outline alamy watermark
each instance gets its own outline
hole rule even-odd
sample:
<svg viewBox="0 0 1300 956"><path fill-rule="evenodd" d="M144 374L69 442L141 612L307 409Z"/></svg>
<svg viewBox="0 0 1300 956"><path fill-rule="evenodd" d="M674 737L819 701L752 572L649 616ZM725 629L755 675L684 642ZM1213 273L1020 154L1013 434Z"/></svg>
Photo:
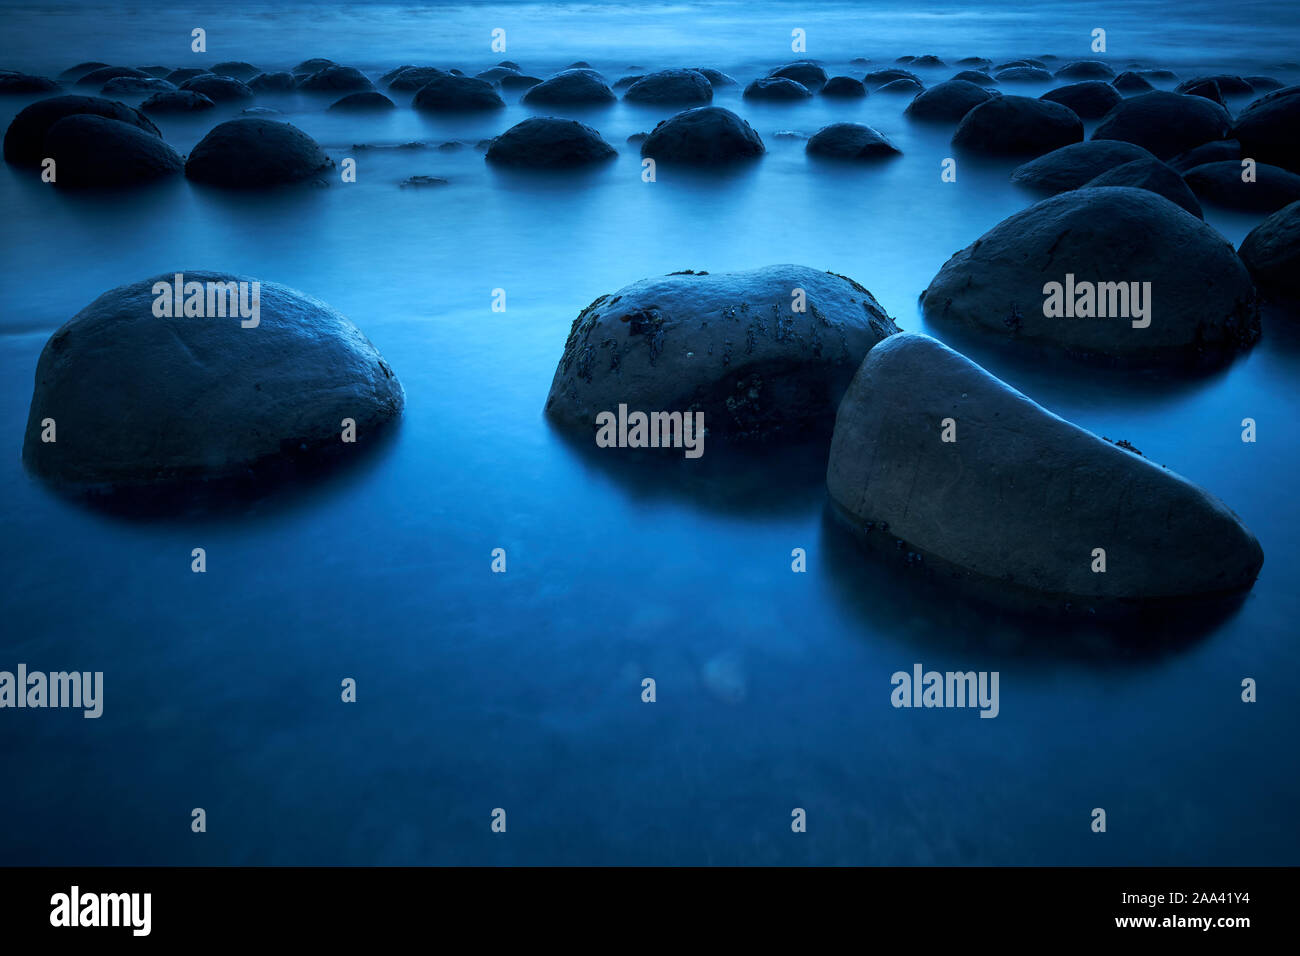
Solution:
<svg viewBox="0 0 1300 956"><path fill-rule="evenodd" d="M102 716L103 700L103 672L54 672L28 671L25 663L19 663L15 672L0 671L0 708L82 708L84 718L92 719Z"/></svg>
<svg viewBox="0 0 1300 956"><path fill-rule="evenodd" d="M597 428L596 441L597 447L640 448L685 448L685 457L695 459L703 455L705 429L703 412L628 412L626 404L619 404L617 414L605 410L597 414L595 421Z"/></svg>
<svg viewBox="0 0 1300 956"><path fill-rule="evenodd" d="M1065 282L1048 282L1043 287L1044 300L1043 315L1050 318L1129 318L1133 328L1147 328L1151 322L1151 282L1106 282L1076 281L1073 273L1066 273Z"/></svg>
<svg viewBox="0 0 1300 956"><path fill-rule="evenodd" d="M980 671L952 672L923 671L922 663L914 663L912 672L898 671L891 676L891 684L895 686L891 694L891 702L894 708L927 707L946 707L953 708L980 707L980 718L996 718L999 713L999 672Z"/></svg>
<svg viewBox="0 0 1300 956"><path fill-rule="evenodd" d="M155 283L151 290L154 296L153 315L159 318L209 318L240 317L242 328L256 328L260 322L260 281L185 281L183 273L176 273L172 282L160 281Z"/></svg>

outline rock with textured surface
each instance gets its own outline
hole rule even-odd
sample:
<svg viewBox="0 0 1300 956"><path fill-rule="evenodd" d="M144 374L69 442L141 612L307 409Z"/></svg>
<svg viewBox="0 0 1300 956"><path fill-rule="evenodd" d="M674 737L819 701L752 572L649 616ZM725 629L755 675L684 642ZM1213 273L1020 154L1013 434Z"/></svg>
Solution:
<svg viewBox="0 0 1300 956"><path fill-rule="evenodd" d="M1167 164L1152 157L1136 160L1116 166L1084 184L1084 187L1121 186L1145 189L1163 196L1199 219L1203 219L1203 211L1196 197L1181 175Z"/></svg>
<svg viewBox="0 0 1300 956"><path fill-rule="evenodd" d="M148 182L179 173L184 164L180 156L159 137L124 122L90 114L74 114L57 121L46 134L43 151L55 161L57 172L55 183L58 187L122 187Z"/></svg>
<svg viewBox="0 0 1300 956"><path fill-rule="evenodd" d="M27 166L38 166L44 157L43 148L46 134L53 125L67 116L80 114L95 115L127 123L157 137L161 137L159 130L142 112L119 102L96 97L65 95L41 100L27 106L16 115L6 131L4 139L4 157L7 162Z"/></svg>
<svg viewBox="0 0 1300 956"><path fill-rule="evenodd" d="M747 122L725 108L709 106L684 111L658 124L642 144L641 156L661 162L701 165L716 165L757 158L765 152L764 144L759 136Z"/></svg>
<svg viewBox="0 0 1300 956"><path fill-rule="evenodd" d="M1059 104L1020 96L1000 96L988 100L974 107L963 117L952 139L953 145L967 151L991 155L1039 155L1083 140L1083 125L1081 119L1069 109Z"/></svg>
<svg viewBox="0 0 1300 956"><path fill-rule="evenodd" d="M332 166L332 162L311 137L290 124L257 118L242 118L221 123L207 134L190 153L185 168L186 176L197 182L233 188L259 188L301 182Z"/></svg>
<svg viewBox="0 0 1300 956"><path fill-rule="evenodd" d="M857 123L836 123L823 128L811 137L806 146L806 151L809 155L824 158L851 160L872 160L893 158L903 154L885 136L869 126Z"/></svg>
<svg viewBox="0 0 1300 956"><path fill-rule="evenodd" d="M486 161L505 166L546 169L572 168L605 161L615 156L616 152L595 129L574 120L551 117L535 117L523 121L493 139L485 156Z"/></svg>
<svg viewBox="0 0 1300 956"><path fill-rule="evenodd" d="M1158 158L1165 160L1205 143L1227 138L1231 127L1230 117L1224 108L1205 98L1163 91L1153 91L1126 99L1111 110L1094 131L1091 138L1095 140L1120 140L1140 145Z"/></svg>
<svg viewBox="0 0 1300 956"><path fill-rule="evenodd" d="M1017 167L1011 174L1011 182L1040 191L1055 193L1077 188L1105 172L1118 166L1138 160L1154 158L1148 151L1139 146L1127 142L1090 140L1065 146Z"/></svg>
<svg viewBox="0 0 1300 956"><path fill-rule="evenodd" d="M1246 236L1238 252L1263 296L1268 298L1293 302L1300 301L1300 202L1295 202L1272 214Z"/></svg>
<svg viewBox="0 0 1300 956"><path fill-rule="evenodd" d="M710 103L713 97L713 85L703 74L693 70L669 69L645 75L629 87L624 95L624 101L652 105L704 105Z"/></svg>

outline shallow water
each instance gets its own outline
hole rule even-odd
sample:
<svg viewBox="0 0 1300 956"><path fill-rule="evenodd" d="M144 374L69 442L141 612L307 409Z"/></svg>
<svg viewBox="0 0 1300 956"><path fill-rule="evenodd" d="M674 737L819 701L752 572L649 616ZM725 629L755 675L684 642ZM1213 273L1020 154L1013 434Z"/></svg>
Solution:
<svg viewBox="0 0 1300 956"><path fill-rule="evenodd" d="M734 87L714 99L754 124L770 153L750 169L721 175L668 172L645 184L633 135L672 112L622 104L568 113L598 128L621 155L600 171L556 177L497 173L472 145L537 112L517 103L490 117L429 118L400 105L387 117L327 116L328 97L258 97L318 140L334 160L357 158L358 182L245 197L175 182L112 197L59 193L12 166L0 167L4 291L0 335L0 481L5 624L0 668L104 670L105 716L26 710L1 714L0 863L443 863L1294 864L1297 860L1296 651L1300 342L1292 316L1267 314L1262 342L1225 371L1185 383L967 352L1043 405L1099 434L1123 439L1224 499L1259 537L1267 559L1256 586L1235 616L1169 647L1032 626L927 592L860 554L824 516L824 450L799 448L754 459L711 444L703 460L627 467L563 439L540 414L571 321L589 301L640 278L688 268L716 272L793 261L858 279L905 329L928 331L915 300L947 257L1035 198L1006 181L1011 164L960 161L957 184L939 181L950 131L913 125L901 115L907 97L778 105L745 104ZM354 473L228 515L118 519L58 499L24 473L19 457L36 359L49 334L108 287L192 268L240 272L305 290L352 318L390 361L407 389L408 409L395 441ZM404 61L459 67L471 74L503 58L486 47L491 27L507 28L509 57L540 76L582 57L614 79L628 66L712 65L746 81L789 58L789 29L801 26L832 74L860 54L882 67L901 54L1086 56L1091 27L1107 27L1112 58L1193 72L1265 73L1296 83L1297 12L1291 4L1101 4L1024 7L818 4L813 11L777 4L394 6L387 4L239 5L213 13L139 4L106 16L90 5L4 6L0 66L54 74L81 60L187 66L190 27L207 28L210 55L277 69L322 54L378 74ZM928 669L1000 671L1001 714L891 708L889 675L919 661ZM904 150L901 160L860 169L810 163L797 136L843 119L871 123ZM182 154L237 106L157 123ZM1235 245L1259 219L1207 209L1207 220ZM446 177L446 187L400 188L414 174ZM1108 809L1109 833L1089 832L1091 808ZM190 808L207 809L208 834L189 832ZM808 833L790 834L791 808L808 809ZM1259 443L1240 442L1241 418L1258 419ZM342 678L358 680L358 704L339 703ZM1259 681L1259 703L1240 703L1240 680ZM208 573L190 573L191 548L207 548ZM510 815L505 838L488 830L494 807ZM508 550L509 573L489 573L494 547ZM642 677L657 679L658 703L640 702ZM790 573L794 547L808 550L808 574ZM5 125L29 99L0 100ZM507 311L490 310L495 288L506 289ZM355 150L417 141L426 149Z"/></svg>

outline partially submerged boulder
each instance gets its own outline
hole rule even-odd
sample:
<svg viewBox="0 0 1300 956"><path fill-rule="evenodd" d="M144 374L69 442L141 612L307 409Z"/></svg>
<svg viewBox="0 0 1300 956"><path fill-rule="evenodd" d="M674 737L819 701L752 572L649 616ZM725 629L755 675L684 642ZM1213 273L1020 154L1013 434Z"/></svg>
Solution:
<svg viewBox="0 0 1300 956"><path fill-rule="evenodd" d="M685 273L643 280L593 302L574 321L546 403L547 415L568 426L594 430L596 414L624 406L644 412L702 412L709 437L800 439L809 434L828 434L842 393L868 349L898 329L868 291L850 279L800 266L778 265L745 272L717 274Z"/></svg>
<svg viewBox="0 0 1300 956"><path fill-rule="evenodd" d="M211 72L217 75L228 76L242 81L246 81L262 72L259 68L245 61L223 61L211 66Z"/></svg>
<svg viewBox="0 0 1300 956"><path fill-rule="evenodd" d="M946 263L920 298L925 317L1026 348L1121 365L1196 367L1221 364L1258 340L1260 323L1253 283L1232 248L1215 230L1155 192L1127 187L1098 187L1070 191L1042 201L1004 220Z"/></svg>
<svg viewBox="0 0 1300 956"><path fill-rule="evenodd" d="M185 168L186 177L197 182L232 188L260 188L294 183L308 179L334 165L311 137L290 124L257 118L240 118L219 124L198 143L188 157Z"/></svg>
<svg viewBox="0 0 1300 956"><path fill-rule="evenodd" d="M1231 135L1241 143L1242 155L1295 172L1300 173L1300 84L1276 90L1252 101L1238 116Z"/></svg>
<svg viewBox="0 0 1300 956"><path fill-rule="evenodd" d="M813 91L794 80L784 77L769 76L757 78L744 88L743 95L744 99L772 101L795 101L810 98Z"/></svg>
<svg viewBox="0 0 1300 956"><path fill-rule="evenodd" d="M486 111L504 108L505 104L492 84L483 80L448 73L431 79L416 92L412 105L415 109L432 112L465 112Z"/></svg>
<svg viewBox="0 0 1300 956"><path fill-rule="evenodd" d="M917 571L1001 605L1063 613L1111 616L1229 597L1251 589L1264 557L1256 538L1222 502L1176 473L1052 414L960 354L926 335L903 333L884 340L869 352L838 409L827 469L827 488L835 513L872 552L895 555Z"/></svg>
<svg viewBox="0 0 1300 956"><path fill-rule="evenodd" d="M771 71L770 76L787 78L796 82L814 92L818 91L827 81L828 77L823 67L814 61L800 60L783 66Z"/></svg>
<svg viewBox="0 0 1300 956"><path fill-rule="evenodd" d="M60 83L45 77L15 72L6 72L0 75L0 94L26 94L52 92L56 92L62 88Z"/></svg>
<svg viewBox="0 0 1300 956"><path fill-rule="evenodd" d="M1203 201L1234 209L1272 213L1293 202L1300 200L1300 176L1282 168L1259 162L1249 171L1254 176L1249 182L1243 178L1248 172L1240 161L1228 160L1199 165L1183 173L1183 178L1194 193Z"/></svg>
<svg viewBox="0 0 1300 956"><path fill-rule="evenodd" d="M139 79L149 79L149 74L135 68L116 66L109 66L96 69L84 75L76 82L76 86L101 87L110 80L121 77L131 77Z"/></svg>
<svg viewBox="0 0 1300 956"><path fill-rule="evenodd" d="M938 84L918 94L906 108L905 114L915 119L955 123L960 121L971 109L1001 94L990 91L979 85L961 80L950 80Z"/></svg>
<svg viewBox="0 0 1300 956"><path fill-rule="evenodd" d="M877 87L875 92L882 94L914 95L924 90L924 86L920 81L909 78L899 78Z"/></svg>
<svg viewBox="0 0 1300 956"><path fill-rule="evenodd" d="M576 68L563 71L528 89L521 101L531 105L568 105L613 103L617 98L598 72L584 68Z"/></svg>
<svg viewBox="0 0 1300 956"><path fill-rule="evenodd" d="M1109 83L1097 80L1091 80L1072 84L1052 90L1042 95L1040 99L1056 102L1068 107L1083 119L1096 119L1104 116L1123 99L1119 91Z"/></svg>
<svg viewBox="0 0 1300 956"><path fill-rule="evenodd" d="M183 91L179 91L157 93L144 100L140 106L141 110L148 113L188 113L214 108L215 104L208 96L191 91Z"/></svg>
<svg viewBox="0 0 1300 956"><path fill-rule="evenodd" d="M571 168L602 162L614 157L616 152L595 129L574 120L551 117L535 117L523 121L493 139L485 156L486 161L505 166L546 169Z"/></svg>
<svg viewBox="0 0 1300 956"><path fill-rule="evenodd" d="M1163 196L1199 219L1203 219L1203 211L1196 197L1181 175L1167 164L1152 157L1148 157L1121 164L1103 173L1086 183L1085 187L1119 186L1145 189Z"/></svg>
<svg viewBox="0 0 1300 956"><path fill-rule="evenodd" d="M1213 84L1225 95L1249 95L1255 92L1251 84L1240 76L1225 74L1215 74L1191 78L1182 82L1175 88L1174 93L1187 93L1194 87L1204 84Z"/></svg>
<svg viewBox="0 0 1300 956"><path fill-rule="evenodd" d="M95 115L127 123L161 139L160 131L142 112L119 102L96 97L65 95L37 101L22 109L9 125L4 138L4 158L9 163L26 166L39 166L45 157L43 150L45 136L52 126L65 117L78 114Z"/></svg>
<svg viewBox="0 0 1300 956"><path fill-rule="evenodd" d="M329 111L352 112L367 112L391 110L395 108L393 101L378 91L371 90L348 94L335 102L329 107Z"/></svg>
<svg viewBox="0 0 1300 956"><path fill-rule="evenodd" d="M1160 159L1168 159L1204 143L1227 138L1232 124L1225 108L1204 98L1163 91L1153 91L1129 98L1115 106L1094 131L1091 138L1095 140L1120 140L1140 145Z"/></svg>
<svg viewBox="0 0 1300 956"><path fill-rule="evenodd" d="M184 164L180 156L159 137L128 123L91 114L72 114L53 124L45 135L43 152L55 161L57 174L54 184L60 188L117 187L136 185L179 173Z"/></svg>
<svg viewBox="0 0 1300 956"><path fill-rule="evenodd" d="M1011 182L1040 191L1055 193L1077 188L1105 172L1118 166L1137 160L1154 158L1151 153L1139 146L1127 142L1090 140L1065 146L1017 167L1011 174Z"/></svg>
<svg viewBox="0 0 1300 956"><path fill-rule="evenodd" d="M211 71L204 68L180 68L172 71L164 78L178 87L182 86L187 81L195 77L211 73Z"/></svg>
<svg viewBox="0 0 1300 956"><path fill-rule="evenodd" d="M1000 83L1037 83L1050 82L1053 78L1051 73L1042 68L1030 66L1015 66L998 71L994 78Z"/></svg>
<svg viewBox="0 0 1300 956"><path fill-rule="evenodd" d="M867 91L861 82L851 77L845 76L835 76L828 79L826 83L820 90L820 95L831 98L842 98L846 99L867 97Z"/></svg>
<svg viewBox="0 0 1300 956"><path fill-rule="evenodd" d="M953 145L964 150L991 155L1039 155L1083 139L1083 125L1081 119L1068 108L1056 103L1019 96L999 96L973 107L960 122L952 139Z"/></svg>
<svg viewBox="0 0 1300 956"><path fill-rule="evenodd" d="M1267 298L1291 302L1300 301L1300 202L1294 202L1272 214L1247 235L1240 246L1239 254L1261 294Z"/></svg>
<svg viewBox="0 0 1300 956"><path fill-rule="evenodd" d="M1116 76L1112 83L1116 90L1126 94L1131 94L1152 91L1154 87L1147 78L1136 72L1130 71L1125 71Z"/></svg>
<svg viewBox="0 0 1300 956"><path fill-rule="evenodd" d="M293 91L297 86L297 80L292 72L272 72L270 73L261 73L248 80L248 87L257 92L284 93Z"/></svg>
<svg viewBox="0 0 1300 956"><path fill-rule="evenodd" d="M1240 143L1235 140L1219 140L1203 144L1168 160L1168 165L1181 174L1197 166L1209 163L1229 160L1240 161L1242 155Z"/></svg>
<svg viewBox="0 0 1300 956"><path fill-rule="evenodd" d="M178 87L171 82L151 76L139 77L124 76L112 79L105 83L100 90L101 95L110 96L129 95L143 93L153 93L175 91Z"/></svg>
<svg viewBox="0 0 1300 956"><path fill-rule="evenodd" d="M181 84L181 89L204 94L217 103L249 100L255 97L254 91L244 83L232 77L220 76L208 73L196 76Z"/></svg>
<svg viewBox="0 0 1300 956"><path fill-rule="evenodd" d="M851 160L873 160L894 158L902 154L882 133L861 123L836 123L823 128L811 137L806 146L806 151L809 155L825 158Z"/></svg>
<svg viewBox="0 0 1300 956"><path fill-rule="evenodd" d="M175 314L172 273L116 288L100 296L52 335L39 357L23 450L24 463L32 472L58 487L78 492L109 491L239 477L279 461L313 461L363 445L402 413L405 393L389 366L355 325L322 303L285 286L222 273L182 273L184 300L189 301L188 283L194 283L203 316ZM343 419L354 421L357 445L342 443ZM45 419L56 421L57 442L42 442ZM170 317L159 317L163 298Z"/></svg>
<svg viewBox="0 0 1300 956"><path fill-rule="evenodd" d="M302 91L336 93L341 92L359 92L373 90L373 85L369 79L356 68L334 65L325 68L305 78L297 85Z"/></svg>
<svg viewBox="0 0 1300 956"><path fill-rule="evenodd" d="M954 75L951 79L955 81L960 80L972 83L985 87L997 86L998 81L987 73L977 70L964 70Z"/></svg>
<svg viewBox="0 0 1300 956"><path fill-rule="evenodd" d="M432 80L451 75L446 71L432 67L404 67L394 73L385 81L382 77L380 82L387 82L390 90L405 92L412 92L417 91Z"/></svg>
<svg viewBox="0 0 1300 956"><path fill-rule="evenodd" d="M739 85L735 78L728 74L713 68L698 67L694 69L705 76L715 88Z"/></svg>
<svg viewBox="0 0 1300 956"><path fill-rule="evenodd" d="M646 75L630 86L624 95L624 101L656 105L674 104L681 105L705 105L713 100L713 85L703 74L693 70L677 69L668 69Z"/></svg>
<svg viewBox="0 0 1300 956"><path fill-rule="evenodd" d="M661 162L700 165L717 165L756 158L766 152L762 140L749 124L734 113L721 107L708 106L684 111L658 124L642 144L641 155Z"/></svg>
<svg viewBox="0 0 1300 956"><path fill-rule="evenodd" d="M1055 74L1056 77L1078 80L1109 80L1114 78L1115 74L1112 68L1102 61L1098 60L1078 60L1066 64L1057 70Z"/></svg>
<svg viewBox="0 0 1300 956"><path fill-rule="evenodd" d="M922 82L919 76L907 70L896 68L887 68L868 72L865 76L863 81L865 86L875 88L900 79L910 79L923 86Z"/></svg>

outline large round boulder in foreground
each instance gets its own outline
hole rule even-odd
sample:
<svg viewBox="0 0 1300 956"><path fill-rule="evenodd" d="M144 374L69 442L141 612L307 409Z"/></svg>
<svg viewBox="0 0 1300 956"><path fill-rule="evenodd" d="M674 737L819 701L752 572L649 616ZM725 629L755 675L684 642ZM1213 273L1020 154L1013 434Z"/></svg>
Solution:
<svg viewBox="0 0 1300 956"><path fill-rule="evenodd" d="M1133 144L1116 141L1092 141L1070 144L1017 167L1011 174L1011 182L1040 191L1055 193L1077 188L1106 171L1132 161L1155 158L1146 150Z"/></svg>
<svg viewBox="0 0 1300 956"><path fill-rule="evenodd" d="M550 117L535 117L523 121L493 139L486 152L485 161L505 166L547 169L571 168L604 161L616 156L616 152L596 130L575 120Z"/></svg>
<svg viewBox="0 0 1300 956"><path fill-rule="evenodd" d="M751 271L710 275L686 273L644 280L593 301L574 321L545 406L550 417L577 428L594 429L598 412L618 412L620 404L639 412L703 412L708 435L754 439L780 436L795 439L810 433L828 433L842 393L869 348L898 329L868 291L847 278L796 265L775 265Z"/></svg>
<svg viewBox="0 0 1300 956"><path fill-rule="evenodd" d="M1046 199L1004 220L946 263L921 297L925 317L1025 347L1123 365L1194 367L1219 364L1258 339L1260 324L1253 283L1231 246L1212 228L1163 197L1143 188L1101 187L1076 190Z"/></svg>
<svg viewBox="0 0 1300 956"><path fill-rule="evenodd" d="M1020 96L1000 96L988 100L972 108L960 122L952 140L954 146L968 151L992 155L1039 155L1083 139L1083 124L1079 117L1066 107L1059 104Z"/></svg>
<svg viewBox="0 0 1300 956"><path fill-rule="evenodd" d="M520 101L532 105L591 105L614 102L617 98L599 73L591 69L576 68L563 71L528 89Z"/></svg>
<svg viewBox="0 0 1300 956"><path fill-rule="evenodd" d="M1300 84L1276 90L1252 102L1238 115L1232 135L1241 143L1244 155L1300 174Z"/></svg>
<svg viewBox="0 0 1300 956"><path fill-rule="evenodd" d="M973 108L1001 94L992 92L977 84L957 79L953 79L938 84L918 94L905 109L905 114L915 119L957 123Z"/></svg>
<svg viewBox="0 0 1300 956"><path fill-rule="evenodd" d="M723 108L710 106L684 111L658 124L642 144L641 155L659 162L705 165L717 165L760 157L766 151L762 140L749 124L734 113Z"/></svg>
<svg viewBox="0 0 1300 956"><path fill-rule="evenodd" d="M100 296L52 335L39 358L23 451L26 466L47 481L72 490L101 491L203 479L240 477L262 465L285 459L306 460L357 447L342 442L343 418L353 419L358 443L363 443L402 412L404 392L390 367L356 326L321 302L282 285L222 273L184 272L181 301L202 300L203 315L175 316L172 273L117 288ZM56 442L42 442L45 419L55 420ZM162 302L172 305L172 317L160 316Z"/></svg>
<svg viewBox="0 0 1300 956"><path fill-rule="evenodd" d="M185 173L190 180L219 186L241 188L258 188L292 183L305 180L331 166L332 162L311 137L290 124L257 118L228 120L214 128L197 144L186 162Z"/></svg>
<svg viewBox="0 0 1300 956"><path fill-rule="evenodd" d="M1234 209L1272 213L1291 203L1300 199L1300 176L1285 169L1260 162L1253 167L1253 179L1249 182L1242 178L1247 172L1240 161L1228 160L1196 166L1183 174L1184 180L1194 193L1203 201Z"/></svg>
<svg viewBox="0 0 1300 956"><path fill-rule="evenodd" d="M1111 110L1094 131L1091 138L1095 140L1121 140L1139 145L1164 161L1204 143L1227 138L1231 125L1229 115L1223 107L1203 97L1160 91L1153 91L1126 99Z"/></svg>
<svg viewBox="0 0 1300 956"><path fill-rule="evenodd" d="M713 84L701 72L684 69L667 69L644 76L631 85L624 95L624 101L655 105L705 105L713 100Z"/></svg>
<svg viewBox="0 0 1300 956"><path fill-rule="evenodd" d="M900 156L901 152L885 136L869 126L857 123L836 123L823 128L811 137L806 146L807 155L831 159L862 160L888 159Z"/></svg>
<svg viewBox="0 0 1300 956"><path fill-rule="evenodd" d="M1203 211L1197 199L1181 175L1165 163L1152 157L1121 164L1107 171L1086 183L1085 187L1119 186L1146 189L1163 196L1199 219L1203 219Z"/></svg>
<svg viewBox="0 0 1300 956"><path fill-rule="evenodd" d="M870 351L848 389L837 413L826 483L835 511L871 550L895 555L920 572L998 603L1049 611L1108 616L1242 594L1252 587L1264 559L1257 539L1221 501L1177 474L1054 415L958 353L922 334L905 333L886 339Z"/></svg>
<svg viewBox="0 0 1300 956"><path fill-rule="evenodd" d="M60 187L118 187L138 184L180 173L184 164L181 156L159 137L124 122L90 114L73 114L55 123L46 134L44 152L55 161L56 175L55 184Z"/></svg>
<svg viewBox="0 0 1300 956"><path fill-rule="evenodd" d="M1244 238L1238 253L1264 297L1294 302L1300 300L1300 202L1294 202L1269 216Z"/></svg>
<svg viewBox="0 0 1300 956"><path fill-rule="evenodd" d="M50 128L65 117L80 114L93 115L120 121L136 127L153 136L161 137L160 131L143 113L122 103L96 97L65 95L41 100L26 107L17 114L6 131L4 139L4 159L16 165L39 166L46 155L43 150L45 137Z"/></svg>

